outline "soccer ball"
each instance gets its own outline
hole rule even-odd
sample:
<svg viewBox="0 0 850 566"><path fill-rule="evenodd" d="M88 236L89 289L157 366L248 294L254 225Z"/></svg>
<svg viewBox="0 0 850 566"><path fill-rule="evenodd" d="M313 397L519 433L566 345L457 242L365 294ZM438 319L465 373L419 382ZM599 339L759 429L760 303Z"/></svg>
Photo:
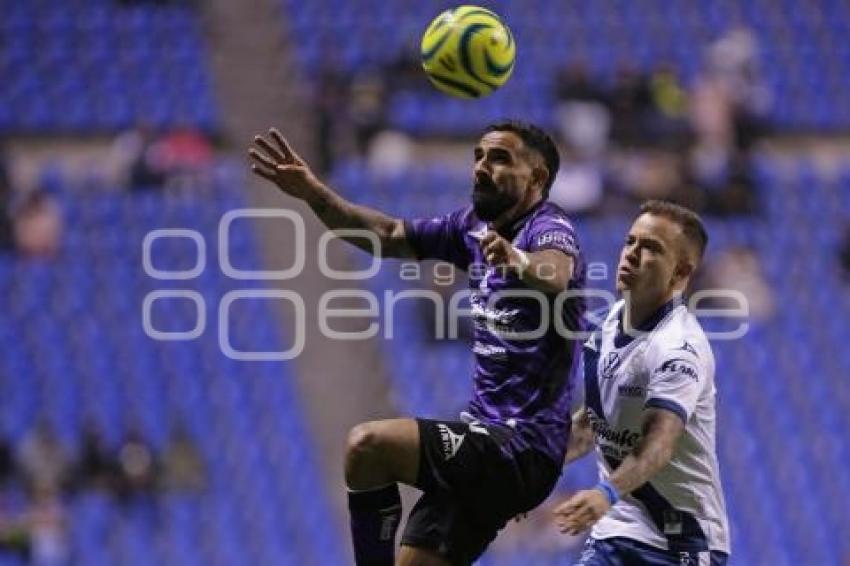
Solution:
<svg viewBox="0 0 850 566"><path fill-rule="evenodd" d="M464 5L443 12L433 20L423 35L421 46L422 65L431 82L444 93L463 98L479 98L487 95L503 85L511 75L515 64L516 45L511 32L498 15L491 11L477 6Z"/></svg>

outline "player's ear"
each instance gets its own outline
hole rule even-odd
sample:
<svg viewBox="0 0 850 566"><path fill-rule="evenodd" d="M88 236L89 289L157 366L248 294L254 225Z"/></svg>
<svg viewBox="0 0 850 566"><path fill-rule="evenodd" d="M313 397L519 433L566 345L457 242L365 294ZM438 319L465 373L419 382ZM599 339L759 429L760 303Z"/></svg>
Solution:
<svg viewBox="0 0 850 566"><path fill-rule="evenodd" d="M544 165L540 164L536 164L532 170L532 181L531 185L542 193L548 181L549 177L549 173L547 169Z"/></svg>
<svg viewBox="0 0 850 566"><path fill-rule="evenodd" d="M683 254L678 260L673 276L674 282L683 281L688 281L695 271L695 265L691 258L687 254Z"/></svg>

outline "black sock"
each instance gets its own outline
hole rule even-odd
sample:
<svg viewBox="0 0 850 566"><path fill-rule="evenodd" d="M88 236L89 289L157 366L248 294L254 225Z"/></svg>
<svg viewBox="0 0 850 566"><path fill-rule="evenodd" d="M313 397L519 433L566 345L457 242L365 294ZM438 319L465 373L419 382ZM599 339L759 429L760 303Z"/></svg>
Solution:
<svg viewBox="0 0 850 566"><path fill-rule="evenodd" d="M393 483L379 488L361 491L349 491L348 496L351 528L355 559L357 566L392 566L394 562L395 537L401 515L401 501L397 484Z"/></svg>

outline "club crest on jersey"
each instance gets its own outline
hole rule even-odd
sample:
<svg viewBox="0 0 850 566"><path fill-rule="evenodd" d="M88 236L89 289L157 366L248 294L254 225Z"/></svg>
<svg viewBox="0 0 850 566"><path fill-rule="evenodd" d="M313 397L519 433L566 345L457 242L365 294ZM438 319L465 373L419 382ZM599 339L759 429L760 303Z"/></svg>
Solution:
<svg viewBox="0 0 850 566"><path fill-rule="evenodd" d="M602 372L602 377L606 379L613 377L613 372L619 367L621 360L620 356L618 352L610 352L605 358L603 363Z"/></svg>
<svg viewBox="0 0 850 566"><path fill-rule="evenodd" d="M684 375L689 377L695 381L699 381L699 375L697 370L691 361L681 358L674 358L666 361L658 368L654 372L656 375L665 374L673 375L678 374Z"/></svg>

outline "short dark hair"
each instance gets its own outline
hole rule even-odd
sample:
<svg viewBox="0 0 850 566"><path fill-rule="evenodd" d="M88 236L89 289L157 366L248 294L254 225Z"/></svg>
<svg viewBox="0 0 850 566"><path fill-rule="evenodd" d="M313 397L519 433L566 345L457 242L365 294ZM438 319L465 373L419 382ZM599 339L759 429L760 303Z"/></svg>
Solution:
<svg viewBox="0 0 850 566"><path fill-rule="evenodd" d="M532 124L515 120L505 120L487 126L482 135L490 132L505 131L514 133L520 137L526 147L538 153L543 159L548 172L548 178L543 190L544 197L548 197L549 192L554 181L560 166L560 159L558 150L552 138L542 129Z"/></svg>
<svg viewBox="0 0 850 566"><path fill-rule="evenodd" d="M693 211L676 203L660 200L650 200L641 205L639 215L650 214L667 218L680 226L685 237L695 248L698 253L698 260L702 258L708 243L708 235L700 216Z"/></svg>

